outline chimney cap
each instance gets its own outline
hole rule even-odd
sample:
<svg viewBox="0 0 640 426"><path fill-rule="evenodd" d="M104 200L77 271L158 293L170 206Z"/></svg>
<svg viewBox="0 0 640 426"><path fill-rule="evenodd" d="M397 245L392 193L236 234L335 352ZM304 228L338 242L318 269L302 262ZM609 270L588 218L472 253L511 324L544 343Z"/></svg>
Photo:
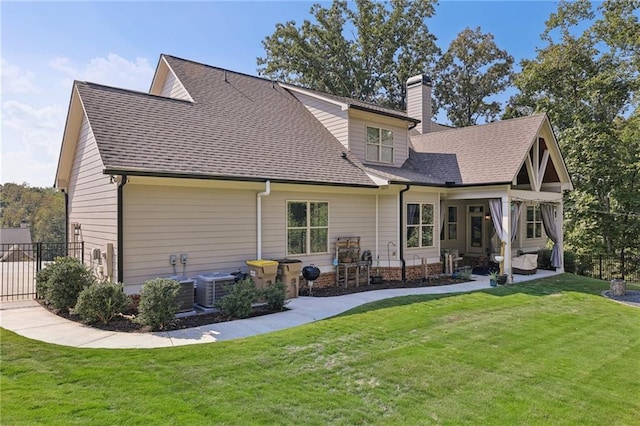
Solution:
<svg viewBox="0 0 640 426"><path fill-rule="evenodd" d="M432 81L430 77L425 74L421 74L409 78L406 83L407 87L418 84L420 84L431 87L432 85Z"/></svg>

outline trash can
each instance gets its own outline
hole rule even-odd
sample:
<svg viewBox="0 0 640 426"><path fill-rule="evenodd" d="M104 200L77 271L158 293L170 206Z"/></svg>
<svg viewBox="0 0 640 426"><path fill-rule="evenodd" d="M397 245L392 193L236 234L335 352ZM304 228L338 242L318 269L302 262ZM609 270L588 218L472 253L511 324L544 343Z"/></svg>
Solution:
<svg viewBox="0 0 640 426"><path fill-rule="evenodd" d="M275 260L278 262L277 277L276 276L277 281L283 282L286 286L286 298L289 299L298 297L299 289L299 278L302 267L302 261L295 259L289 259L288 258Z"/></svg>
<svg viewBox="0 0 640 426"><path fill-rule="evenodd" d="M214 272L198 275L196 282L196 301L199 306L206 308L214 308L215 302L225 296L227 287L235 284L236 280L235 275Z"/></svg>
<svg viewBox="0 0 640 426"><path fill-rule="evenodd" d="M260 260L251 260L245 261L249 268L249 274L258 290L274 283L277 275L278 263L277 261L258 259Z"/></svg>
<svg viewBox="0 0 640 426"><path fill-rule="evenodd" d="M194 280L183 276L172 276L168 278L179 282L180 286L180 290L177 297L180 304L178 312L179 313L189 312L193 310L194 306Z"/></svg>

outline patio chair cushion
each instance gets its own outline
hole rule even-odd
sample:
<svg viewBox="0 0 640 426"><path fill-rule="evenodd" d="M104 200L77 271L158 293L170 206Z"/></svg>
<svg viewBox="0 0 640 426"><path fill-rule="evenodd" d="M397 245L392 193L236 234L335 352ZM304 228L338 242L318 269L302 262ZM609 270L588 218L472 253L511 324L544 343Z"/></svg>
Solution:
<svg viewBox="0 0 640 426"><path fill-rule="evenodd" d="M537 262L538 254L524 254L517 257L512 258L512 268L514 274L529 275L537 273Z"/></svg>

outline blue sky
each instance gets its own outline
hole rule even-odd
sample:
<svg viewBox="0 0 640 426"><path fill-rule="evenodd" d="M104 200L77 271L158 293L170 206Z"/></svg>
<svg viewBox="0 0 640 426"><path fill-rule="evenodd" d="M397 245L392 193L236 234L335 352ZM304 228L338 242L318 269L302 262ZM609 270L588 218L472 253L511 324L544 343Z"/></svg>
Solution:
<svg viewBox="0 0 640 426"><path fill-rule="evenodd" d="M1 182L27 183L33 186L49 186L53 183L73 80L84 80L147 92L160 54L165 53L249 74L256 74L256 57L263 55L262 40L274 31L276 23L293 20L299 23L308 18L312 2L293 1L279 2L268 1L132 2L25 2L1 1L0 8L2 83L0 87L2 160L0 166ZM427 22L430 31L438 37L438 44L444 51L455 36L466 27L481 27L483 31L493 33L497 44L511 53L517 60L535 57L535 47L543 46L539 36L544 28L544 22L557 6L553 1L508 1L500 2L478 1L440 1L434 17Z"/></svg>

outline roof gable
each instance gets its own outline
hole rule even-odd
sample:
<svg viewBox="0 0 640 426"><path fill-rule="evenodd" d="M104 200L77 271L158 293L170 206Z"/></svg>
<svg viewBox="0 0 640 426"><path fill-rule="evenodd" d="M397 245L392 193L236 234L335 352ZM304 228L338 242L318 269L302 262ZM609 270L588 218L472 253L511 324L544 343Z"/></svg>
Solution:
<svg viewBox="0 0 640 426"><path fill-rule="evenodd" d="M459 175L457 180L450 172L451 168L438 172L442 183L449 181L459 185L508 184L516 182L523 167L527 167L526 163L531 151L541 135L545 135L547 152L552 164L546 179L552 179L554 171L559 181L565 185L565 189L570 189L570 180L547 116L543 113L528 117L524 117L481 125L447 130L421 135L415 135L411 137L412 150L422 155L422 159L402 166L412 169L432 169L438 158L447 155L455 158ZM544 175L546 170L537 169Z"/></svg>
<svg viewBox="0 0 640 426"><path fill-rule="evenodd" d="M99 152L107 173L122 173L148 175L313 183L334 185L375 186L359 162L348 153L343 154L344 148L313 116L310 112L285 89L270 81L164 55L167 64L192 98L192 102L83 82L76 83L76 88L95 137Z"/></svg>

